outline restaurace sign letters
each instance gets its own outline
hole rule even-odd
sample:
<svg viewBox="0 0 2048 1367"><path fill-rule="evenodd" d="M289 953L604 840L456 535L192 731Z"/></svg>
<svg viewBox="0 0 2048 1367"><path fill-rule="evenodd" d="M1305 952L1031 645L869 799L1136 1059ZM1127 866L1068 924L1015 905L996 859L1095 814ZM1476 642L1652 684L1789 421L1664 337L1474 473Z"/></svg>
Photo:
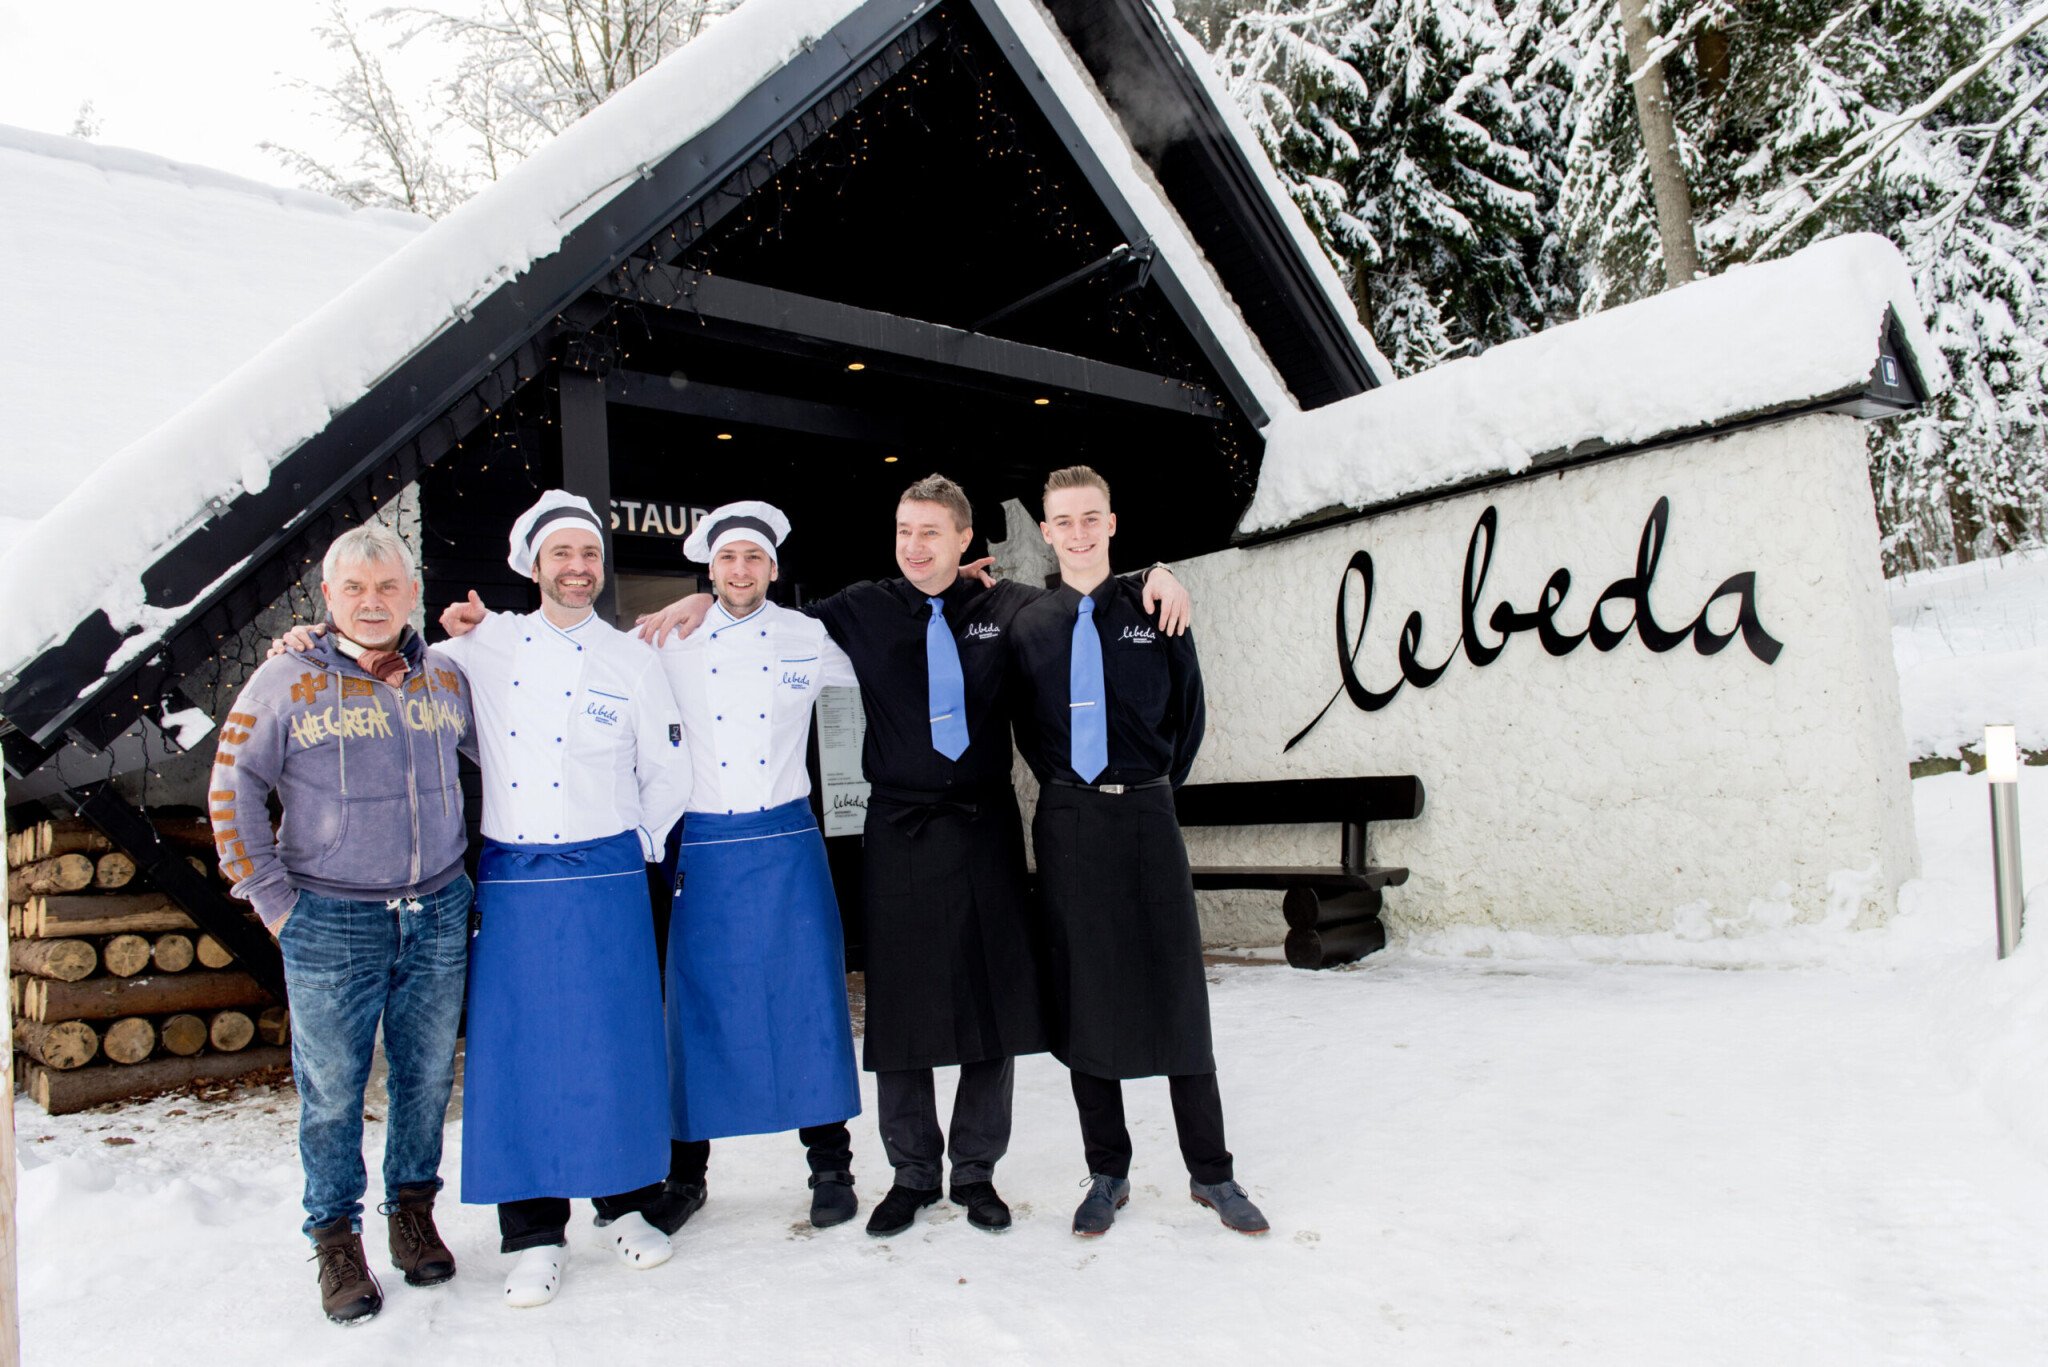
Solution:
<svg viewBox="0 0 2048 1367"><path fill-rule="evenodd" d="M1555 569L1528 610L1519 609L1509 600L1498 602L1484 622L1496 639L1487 640L1478 617L1498 533L1498 509L1488 505L1474 527L1464 560L1460 636L1442 660L1430 665L1421 659L1424 619L1419 610L1408 614L1397 647L1398 680L1377 691L1360 679L1357 664L1373 605L1376 566L1369 551L1353 553L1339 581L1334 631L1341 685L1315 717L1282 748L1289 751L1316 727L1341 696L1362 711L1375 712L1389 705L1406 685L1427 689L1438 681L1461 650L1476 669L1495 663L1516 633L1533 632L1547 654L1561 658L1588 641L1599 652L1613 651L1633 633L1654 654L1670 651L1690 640L1697 654L1714 656L1739 636L1752 655L1769 666L1784 648L1760 623L1755 571L1732 574L1714 590L1692 621L1674 630L1659 624L1650 607L1651 589L1667 533L1670 511L1669 498L1659 498L1644 524L1633 573L1616 580L1601 593L1581 630L1567 631L1556 619L1573 582L1569 569ZM1731 631L1717 631L1709 623L1709 610L1724 597L1735 600L1735 622ZM1363 595L1356 633L1346 628L1354 576Z"/></svg>

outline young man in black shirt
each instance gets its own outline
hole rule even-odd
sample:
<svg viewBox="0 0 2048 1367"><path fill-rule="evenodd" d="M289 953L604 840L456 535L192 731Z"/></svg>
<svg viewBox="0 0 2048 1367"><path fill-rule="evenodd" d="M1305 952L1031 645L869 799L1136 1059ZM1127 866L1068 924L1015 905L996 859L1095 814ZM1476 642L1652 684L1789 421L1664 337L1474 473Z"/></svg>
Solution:
<svg viewBox="0 0 2048 1367"><path fill-rule="evenodd" d="M1042 533L1059 558L1061 587L1018 611L1009 637L1024 698L1017 715L1018 743L1042 786L1032 834L1050 942L1048 1023L1052 1052L1069 1067L1089 1168L1090 1190L1073 1217L1076 1235L1102 1235L1128 1199L1132 1145L1124 1120L1121 1079L1166 1075L1193 1200L1217 1210L1226 1226L1251 1235L1267 1232L1267 1221L1235 1181L1216 1082L1199 924L1173 794L1191 768L1205 728L1202 684L1192 635L1166 636L1130 585L1109 575L1109 546L1117 526L1106 481L1091 468L1079 466L1054 472L1046 484Z"/></svg>
<svg viewBox="0 0 2048 1367"><path fill-rule="evenodd" d="M867 973L863 1066L877 1075L878 1125L896 1177L869 1219L869 1234L898 1234L940 1198L941 1162L951 1153L950 1195L977 1228L1000 1232L1012 1219L991 1178L1011 1136L1014 1057L1046 1050L1040 936L1034 924L1011 767L1007 636L1018 612L1048 591L1008 580L986 586L960 568L973 535L971 504L957 483L936 474L906 488L897 507L895 541L900 578L859 583L805 606L853 660L867 718L862 767L871 789L863 839ZM1161 568L1131 577L1133 599L1157 595L1162 619L1184 630L1186 592ZM693 630L703 604L693 595L644 623L643 637ZM960 1070L950 1125L940 1129L932 1069L956 1065Z"/></svg>

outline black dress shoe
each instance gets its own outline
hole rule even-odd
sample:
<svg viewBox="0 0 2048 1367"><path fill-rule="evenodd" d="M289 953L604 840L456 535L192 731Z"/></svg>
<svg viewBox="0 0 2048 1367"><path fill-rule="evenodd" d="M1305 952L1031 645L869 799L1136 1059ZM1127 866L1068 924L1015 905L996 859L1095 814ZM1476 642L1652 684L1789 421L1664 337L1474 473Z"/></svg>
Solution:
<svg viewBox="0 0 2048 1367"><path fill-rule="evenodd" d="M914 1221L918 1211L937 1203L941 1194L937 1189L924 1190L894 1185L873 1212L867 1225L867 1234L876 1237L888 1237L908 1229Z"/></svg>
<svg viewBox="0 0 2048 1367"><path fill-rule="evenodd" d="M672 1179L664 1183L662 1193L642 1209L641 1214L651 1225L672 1237L694 1213L703 1207L708 1196L707 1184L679 1182Z"/></svg>
<svg viewBox="0 0 2048 1367"><path fill-rule="evenodd" d="M858 1201L853 1189L854 1178L848 1171L814 1173L808 1181L813 1193L810 1220L815 1228L823 1229L843 1223L852 1218L858 1209Z"/></svg>
<svg viewBox="0 0 2048 1367"><path fill-rule="evenodd" d="M997 1193L991 1181L955 1184L948 1193L950 1201L966 1209L968 1222L974 1227L992 1233L1000 1233L1010 1228L1012 1221L1011 1210Z"/></svg>

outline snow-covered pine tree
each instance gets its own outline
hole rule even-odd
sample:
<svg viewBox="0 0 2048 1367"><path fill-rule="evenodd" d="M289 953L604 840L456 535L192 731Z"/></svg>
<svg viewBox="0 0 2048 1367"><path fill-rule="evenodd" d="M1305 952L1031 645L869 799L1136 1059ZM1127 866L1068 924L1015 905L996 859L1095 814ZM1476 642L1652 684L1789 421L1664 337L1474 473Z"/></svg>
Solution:
<svg viewBox="0 0 2048 1367"><path fill-rule="evenodd" d="M1872 469L1886 523L1888 565L1900 570L1993 554L2048 539L2048 108L2048 30L2035 29L1905 137L1878 177L1886 207L1898 215L1894 233L1914 270L1919 302L1951 371L1952 385L1932 406L1873 441ZM1989 10L1950 10L1939 17L1951 50L1956 33L1982 41L2018 18L2018 6L1999 4ZM1950 68L1927 68L1890 109L1920 97Z"/></svg>
<svg viewBox="0 0 2048 1367"><path fill-rule="evenodd" d="M1372 94L1349 132L1359 151L1339 176L1349 191L1349 208L1378 247L1377 260L1361 263L1356 290L1383 349L1404 373L1539 329L1572 309L1573 274L1551 225L1561 169L1555 120L1563 106L1560 90L1540 80L1514 82L1529 56L1532 31L1510 27L1493 0L1372 0L1346 32L1337 52L1361 74Z"/></svg>
<svg viewBox="0 0 2048 1367"><path fill-rule="evenodd" d="M1557 144L1563 90L1540 80L1515 85L1516 66L1530 55L1533 29L1509 27L1492 0L1355 0L1343 4L1264 0L1222 25L1207 17L1229 86L1343 275L1383 351L1401 374L1534 330L1569 308L1574 290L1562 243L1546 227L1561 167Z"/></svg>
<svg viewBox="0 0 2048 1367"><path fill-rule="evenodd" d="M1652 9L1695 211L1697 241L1709 273L1845 231L1880 231L1901 244L1956 385L1933 406L1905 422L1871 428L1872 474L1885 527L1887 568L1895 571L2004 549L2042 537L2048 341L2048 210L2044 210L2043 50L2038 39L2017 44L1934 110L1900 125L1949 75L1966 67L2021 11L2004 0L1988 10L1977 0L1668 0ZM1552 63L1573 72L1570 151L1561 204L1570 248L1586 267L1580 306L1591 312L1662 289L1663 269L1616 12L1611 0L1524 0L1542 19Z"/></svg>
<svg viewBox="0 0 2048 1367"><path fill-rule="evenodd" d="M1358 262L1378 259L1378 245L1348 207L1348 189L1339 176L1359 155L1351 130L1359 124L1369 92L1358 72L1333 51L1356 6L1339 0L1257 0L1247 7L1228 0L1211 0L1202 12L1179 16L1197 36L1210 44L1229 92L1252 127L1312 229L1348 282Z"/></svg>

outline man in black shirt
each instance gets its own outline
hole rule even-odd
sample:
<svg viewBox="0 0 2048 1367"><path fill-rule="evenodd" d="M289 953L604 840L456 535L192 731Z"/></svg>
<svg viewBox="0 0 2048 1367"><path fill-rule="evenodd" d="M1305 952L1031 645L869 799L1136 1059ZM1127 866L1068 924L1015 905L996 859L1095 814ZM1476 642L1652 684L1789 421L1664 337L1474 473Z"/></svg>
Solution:
<svg viewBox="0 0 2048 1367"><path fill-rule="evenodd" d="M1059 558L1062 586L1018 612L1009 638L1024 696L1017 715L1018 745L1042 785L1032 832L1050 941L1048 1025L1052 1052L1069 1067L1089 1168L1090 1190L1074 1217L1076 1235L1100 1236L1128 1199L1132 1145L1124 1120L1121 1079L1166 1075L1192 1196L1241 1233L1264 1234L1268 1223L1234 1178L1216 1082L1199 924L1173 793L1189 773L1204 732L1203 692L1193 638L1162 633L1130 585L1109 575L1109 548L1116 526L1107 483L1091 468L1057 470L1047 481L1041 532Z"/></svg>
<svg viewBox="0 0 2048 1367"><path fill-rule="evenodd" d="M1007 1229L1011 1213L994 1189L991 1172L1010 1142L1014 1057L1044 1051L1042 935L1034 924L1011 769L1007 636L1018 612L1048 590L1007 580L986 586L959 568L973 535L971 505L957 483L936 474L907 488L897 506L896 559L903 578L859 583L802 609L821 620L855 664L867 720L862 767L871 787L863 840L867 970L863 1066L877 1075L879 1128L896 1180L870 1217L868 1232L879 1237L899 1233L940 1196L941 1161L951 1150L950 1196L978 1229ZM1162 620L1185 629L1187 594L1161 566L1131 579L1133 599L1158 597ZM936 1115L933 1068L960 1068L951 1124L942 1132ZM643 636L694 628L698 598L685 599L645 624Z"/></svg>

